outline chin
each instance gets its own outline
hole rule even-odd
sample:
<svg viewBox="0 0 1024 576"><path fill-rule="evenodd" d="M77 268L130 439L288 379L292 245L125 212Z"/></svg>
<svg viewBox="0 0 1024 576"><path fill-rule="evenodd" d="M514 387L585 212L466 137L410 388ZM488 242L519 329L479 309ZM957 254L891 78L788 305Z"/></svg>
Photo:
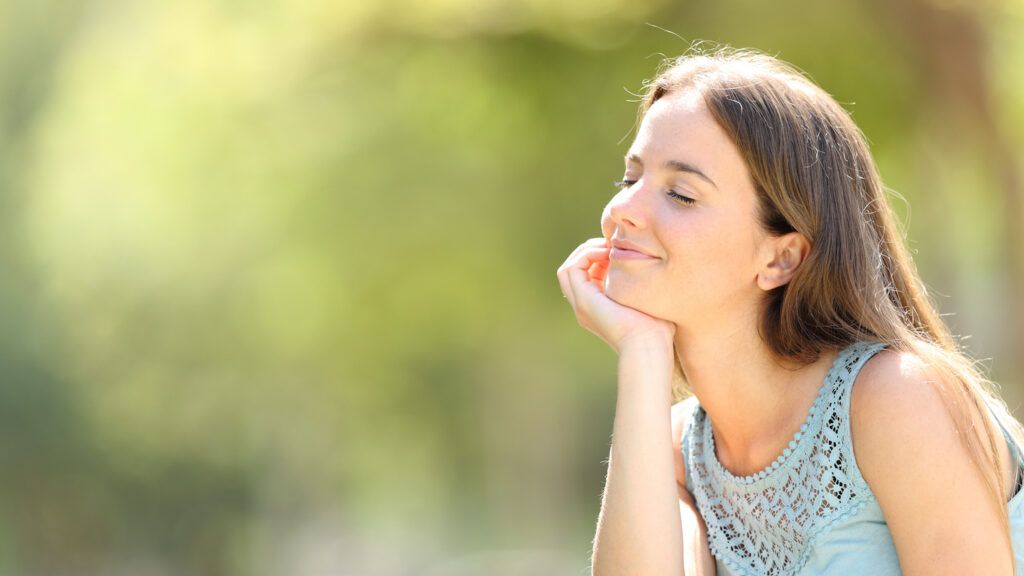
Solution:
<svg viewBox="0 0 1024 576"><path fill-rule="evenodd" d="M666 318L663 310L656 310L657 306L651 306L657 301L649 291L646 283L638 283L631 278L613 274L610 270L604 281L604 293L608 298L617 303L658 318Z"/></svg>
<svg viewBox="0 0 1024 576"><path fill-rule="evenodd" d="M617 303L642 311L644 299L641 297L639 287L628 279L618 278L609 271L604 282L604 291L606 296Z"/></svg>

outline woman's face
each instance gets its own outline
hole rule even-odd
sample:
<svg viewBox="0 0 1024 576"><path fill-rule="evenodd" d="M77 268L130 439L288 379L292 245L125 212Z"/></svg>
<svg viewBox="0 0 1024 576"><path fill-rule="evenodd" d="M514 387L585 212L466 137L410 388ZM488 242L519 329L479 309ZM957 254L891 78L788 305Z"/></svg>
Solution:
<svg viewBox="0 0 1024 576"><path fill-rule="evenodd" d="M624 179L627 187L613 197L603 212L601 222L604 237L611 240L628 240L655 257L646 259L617 258L617 251L613 250L605 280L605 293L615 301L660 318L696 327L722 319L722 315L745 312L763 292L758 286L759 250L765 235L756 220L756 198L752 179L740 152L710 114L699 92L689 89L663 97L648 110L627 155Z"/></svg>

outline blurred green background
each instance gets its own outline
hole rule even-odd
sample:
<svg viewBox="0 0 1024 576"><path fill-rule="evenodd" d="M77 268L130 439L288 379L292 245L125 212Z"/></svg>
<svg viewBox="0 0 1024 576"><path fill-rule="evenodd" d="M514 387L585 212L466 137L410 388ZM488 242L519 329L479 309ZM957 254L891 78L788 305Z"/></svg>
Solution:
<svg viewBox="0 0 1024 576"><path fill-rule="evenodd" d="M665 56L678 56L696 38L761 49L801 67L851 111L869 139L922 275L954 331L987 367L1018 416L1022 395L1022 159L1024 155L1024 4L1019 0L883 0L670 2L663 0L102 1L0 0L0 575L587 575L616 399L612 349L580 328L556 285L555 270L579 242L600 235L599 218L632 136L637 93Z"/></svg>

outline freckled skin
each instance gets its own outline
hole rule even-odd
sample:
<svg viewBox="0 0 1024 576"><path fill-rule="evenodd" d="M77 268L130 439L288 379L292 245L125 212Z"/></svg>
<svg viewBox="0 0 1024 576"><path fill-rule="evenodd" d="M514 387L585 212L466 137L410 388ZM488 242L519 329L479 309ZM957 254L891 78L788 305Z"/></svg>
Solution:
<svg viewBox="0 0 1024 576"><path fill-rule="evenodd" d="M604 290L609 299L649 314L697 330L729 316L755 311L764 292L757 284L758 261L766 236L756 221L756 198L752 179L740 152L710 114L699 93L692 89L658 99L645 116L628 153L638 155L643 163L627 162L624 179L638 182L614 196L602 213L601 224L604 238L626 238L662 259L641 261L611 260L605 279ZM713 180L715 185L705 182L701 177L662 166L668 159L692 163ZM697 201L691 207L665 193L670 190Z"/></svg>

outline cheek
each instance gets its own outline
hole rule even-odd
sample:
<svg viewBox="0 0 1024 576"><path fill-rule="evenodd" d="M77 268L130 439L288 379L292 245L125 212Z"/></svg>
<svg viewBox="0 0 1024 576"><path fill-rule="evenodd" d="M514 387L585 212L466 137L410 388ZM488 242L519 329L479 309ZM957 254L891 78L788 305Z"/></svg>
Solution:
<svg viewBox="0 0 1024 576"><path fill-rule="evenodd" d="M671 232L671 238L682 239L673 242L671 274L675 277L685 276L691 284L695 280L710 294L723 292L735 286L741 279L746 277L750 259L750 247L741 231L725 220L693 219L686 228Z"/></svg>
<svg viewBox="0 0 1024 576"><path fill-rule="evenodd" d="M742 288L751 278L754 252L743 231L739 229L733 229L728 233L716 234L714 238L707 241L702 244L703 249L700 254L701 265L706 266L709 271L708 285L714 285L719 293L726 294Z"/></svg>

